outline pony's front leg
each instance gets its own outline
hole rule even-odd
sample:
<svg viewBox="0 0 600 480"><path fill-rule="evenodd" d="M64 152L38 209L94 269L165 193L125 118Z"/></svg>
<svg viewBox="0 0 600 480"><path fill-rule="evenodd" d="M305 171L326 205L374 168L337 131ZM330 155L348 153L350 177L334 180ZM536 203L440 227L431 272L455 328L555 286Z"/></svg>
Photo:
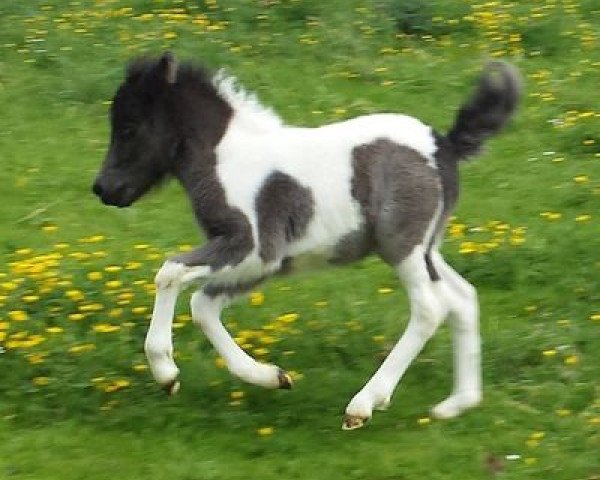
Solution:
<svg viewBox="0 0 600 480"><path fill-rule="evenodd" d="M210 267L204 266L191 267L177 261L167 260L160 269L155 278L156 291L155 302L150 325L145 342L145 350L151 371L156 381L161 385L168 394L175 394L179 388L178 376L179 370L174 361L173 356L172 333L172 324L177 298L182 288L191 281L205 277L210 273Z"/></svg>
<svg viewBox="0 0 600 480"><path fill-rule="evenodd" d="M206 288L193 293L191 301L191 310L194 323L200 327L211 343L224 360L230 372L246 382L268 388L275 388L290 389L292 385L292 380L289 374L274 365L261 363L252 358L237 344L223 325L220 318L221 311L231 300L229 294L209 292Z"/></svg>

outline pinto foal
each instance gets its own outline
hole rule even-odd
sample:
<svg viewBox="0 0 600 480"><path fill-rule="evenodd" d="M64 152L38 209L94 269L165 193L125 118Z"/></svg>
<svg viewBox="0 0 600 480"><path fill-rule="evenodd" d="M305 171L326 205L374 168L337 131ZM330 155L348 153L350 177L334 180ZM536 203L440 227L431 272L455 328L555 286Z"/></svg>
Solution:
<svg viewBox="0 0 600 480"><path fill-rule="evenodd" d="M207 242L194 250L168 259L156 275L156 299L144 348L154 377L171 395L179 389L178 368L173 360L172 323L177 296L190 283L198 288L191 298L192 315L233 374L250 383L269 388L291 388L291 377L278 367L257 362L238 346L220 321L220 312L235 298L275 273L292 270L301 256L315 253L331 264L344 264L374 252L395 269L407 289L411 312L407 329L375 374L347 405L343 429L360 428L376 409L384 409L406 369L446 317L451 318L454 336L455 380L452 394L432 409L435 417L450 418L479 403L482 396L478 323L478 304L475 289L445 262L438 250L448 218L458 197L457 162L477 153L483 142L502 128L516 108L520 90L519 74L513 67L497 61L488 64L472 97L461 108L450 131L444 136L413 117L396 114L367 115L317 128L302 128L284 124L276 114L236 87L234 80L189 64L179 65L168 52L160 58L137 60L129 66L126 77L115 94L110 116L112 130L108 153L92 189L106 205L127 207L168 176L177 178L186 191Z"/></svg>

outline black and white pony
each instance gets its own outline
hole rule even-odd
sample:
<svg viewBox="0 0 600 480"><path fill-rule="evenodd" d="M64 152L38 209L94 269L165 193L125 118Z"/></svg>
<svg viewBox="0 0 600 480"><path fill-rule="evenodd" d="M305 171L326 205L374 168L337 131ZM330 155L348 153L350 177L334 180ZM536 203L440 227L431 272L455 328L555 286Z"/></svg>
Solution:
<svg viewBox="0 0 600 480"><path fill-rule="evenodd" d="M190 64L179 65L169 53L157 59L143 58L132 63L115 95L110 115L112 129L109 150L92 190L105 204L126 208L165 178L176 177L188 195L198 222L208 241L197 249L168 259L156 275L156 300L144 348L154 377L170 394L179 390L178 369L173 359L172 323L177 296L189 283L198 287L191 300L192 315L233 374L250 383L269 388L291 388L291 377L277 366L259 363L238 346L219 320L222 309L238 296L273 274L291 271L303 256L316 255L333 265L353 261L375 252L397 272L409 295L411 314L407 329L375 374L348 404L342 428L350 429L362 426L375 409L384 409L406 369L446 317L451 318L455 342L455 382L452 394L432 409L435 417L450 418L479 403L482 397L477 291L445 262L438 250L447 221L458 197L457 162L477 153L483 141L500 130L514 112L520 93L520 77L514 68L498 61L488 64L471 99L460 109L450 132L443 136L413 117L397 114L373 114L312 129L286 125L275 113L237 87L234 80L220 73L215 75Z"/></svg>

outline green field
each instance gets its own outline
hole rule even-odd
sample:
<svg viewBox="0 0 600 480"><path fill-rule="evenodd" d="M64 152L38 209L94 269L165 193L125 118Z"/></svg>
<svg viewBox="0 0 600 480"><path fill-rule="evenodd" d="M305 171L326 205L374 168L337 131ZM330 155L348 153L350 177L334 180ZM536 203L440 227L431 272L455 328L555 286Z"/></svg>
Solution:
<svg viewBox="0 0 600 480"><path fill-rule="evenodd" d="M152 479L187 480L351 478L369 480L503 479L600 480L600 122L600 8L596 0L538 0L481 2L441 0L323 1L313 0L105 0L4 2L0 2L0 256L0 479ZM189 291L181 296L175 326L177 360L182 372L182 392L168 399L152 381L142 350L153 298L152 277L166 257L202 242L181 189L172 183L123 211L103 206L91 193L91 184L105 152L108 139L107 111L127 60L141 54L157 54L168 49L181 58L225 68L291 124L313 126L372 112L393 111L414 115L445 132L486 60L499 57L517 64L525 79L524 101L514 121L477 160L462 165L462 195L443 249L447 260L479 289L484 357L484 403L451 422L429 418L429 408L449 394L452 379L450 334L444 326L406 373L387 412L377 413L365 428L345 433L340 428L344 407L374 371L407 324L407 301L391 270L374 257L346 268L275 279L227 310L223 320L237 340L253 355L294 372L294 391L270 391L245 385L230 376L204 337L193 327L188 311Z"/></svg>

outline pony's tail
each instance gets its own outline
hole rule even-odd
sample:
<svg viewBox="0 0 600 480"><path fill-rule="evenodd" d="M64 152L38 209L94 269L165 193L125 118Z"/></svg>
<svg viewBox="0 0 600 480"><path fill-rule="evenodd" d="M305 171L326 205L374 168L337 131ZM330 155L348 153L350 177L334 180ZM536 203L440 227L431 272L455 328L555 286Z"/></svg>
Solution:
<svg viewBox="0 0 600 480"><path fill-rule="evenodd" d="M493 61L486 65L477 87L470 99L459 109L453 125L446 136L454 158L461 159L477 154L485 141L490 137L500 131L511 117L515 110L521 94L521 77L517 69L512 65L499 61Z"/></svg>

